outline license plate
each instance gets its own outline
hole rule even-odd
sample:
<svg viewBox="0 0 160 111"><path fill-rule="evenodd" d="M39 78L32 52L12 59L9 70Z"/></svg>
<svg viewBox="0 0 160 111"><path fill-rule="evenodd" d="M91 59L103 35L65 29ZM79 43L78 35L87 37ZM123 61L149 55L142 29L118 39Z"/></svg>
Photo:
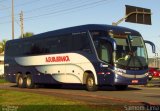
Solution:
<svg viewBox="0 0 160 111"><path fill-rule="evenodd" d="M138 83L138 80L132 80L132 83Z"/></svg>

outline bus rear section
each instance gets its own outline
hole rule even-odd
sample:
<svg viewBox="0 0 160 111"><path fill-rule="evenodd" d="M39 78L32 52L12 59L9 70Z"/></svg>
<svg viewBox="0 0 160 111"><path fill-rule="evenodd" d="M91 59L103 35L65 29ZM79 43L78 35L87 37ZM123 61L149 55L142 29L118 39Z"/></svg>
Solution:
<svg viewBox="0 0 160 111"><path fill-rule="evenodd" d="M91 38L86 30L81 31L77 30L76 32L72 31L74 29L70 28L70 34L60 30L60 34L54 31L50 33L48 32L28 38L13 40L7 42L5 52L5 74L6 80L11 81L9 82L17 83L18 87L23 88L27 87L28 88L34 88L35 85L44 84L50 84L56 87L60 87L64 84L79 84L86 85L87 90L92 91L97 89L98 84L95 66L94 64L97 63L97 60L92 47Z"/></svg>

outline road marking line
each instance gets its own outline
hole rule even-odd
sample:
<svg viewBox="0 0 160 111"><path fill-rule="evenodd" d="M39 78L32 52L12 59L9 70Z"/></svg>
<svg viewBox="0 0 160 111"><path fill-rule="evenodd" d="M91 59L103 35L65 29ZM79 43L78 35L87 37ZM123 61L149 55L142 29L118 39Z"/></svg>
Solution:
<svg viewBox="0 0 160 111"><path fill-rule="evenodd" d="M136 93L143 94L147 94L151 95L149 94L154 95L160 95L160 94L151 93L147 93L139 92L133 92Z"/></svg>
<svg viewBox="0 0 160 111"><path fill-rule="evenodd" d="M150 87L138 86L130 86L130 88L136 88L149 90L152 89L156 90L160 90L160 87L154 88L156 87Z"/></svg>

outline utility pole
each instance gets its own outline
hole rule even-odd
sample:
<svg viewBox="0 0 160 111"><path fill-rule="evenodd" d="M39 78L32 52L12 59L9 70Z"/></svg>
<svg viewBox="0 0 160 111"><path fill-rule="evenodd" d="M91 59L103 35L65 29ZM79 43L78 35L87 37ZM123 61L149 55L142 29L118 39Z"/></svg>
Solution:
<svg viewBox="0 0 160 111"><path fill-rule="evenodd" d="M14 0L12 0L12 39L14 39Z"/></svg>
<svg viewBox="0 0 160 111"><path fill-rule="evenodd" d="M159 64L158 53L157 54L157 66L159 69Z"/></svg>
<svg viewBox="0 0 160 111"><path fill-rule="evenodd" d="M156 52L155 54L154 60L155 62L155 68L156 66Z"/></svg>
<svg viewBox="0 0 160 111"><path fill-rule="evenodd" d="M155 53L155 67L158 67L158 53Z"/></svg>
<svg viewBox="0 0 160 111"><path fill-rule="evenodd" d="M23 38L24 32L23 19L23 11L21 11L20 15L20 19L21 25L20 23L21 31L21 38Z"/></svg>

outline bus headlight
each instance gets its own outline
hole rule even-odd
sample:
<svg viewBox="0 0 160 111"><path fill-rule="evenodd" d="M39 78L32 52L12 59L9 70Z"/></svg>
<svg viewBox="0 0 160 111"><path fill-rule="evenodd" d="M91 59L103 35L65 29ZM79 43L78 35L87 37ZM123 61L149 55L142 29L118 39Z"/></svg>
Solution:
<svg viewBox="0 0 160 111"><path fill-rule="evenodd" d="M148 76L150 74L146 73L145 72L145 76Z"/></svg>
<svg viewBox="0 0 160 111"><path fill-rule="evenodd" d="M115 74L122 75L123 73L119 71L115 71Z"/></svg>

